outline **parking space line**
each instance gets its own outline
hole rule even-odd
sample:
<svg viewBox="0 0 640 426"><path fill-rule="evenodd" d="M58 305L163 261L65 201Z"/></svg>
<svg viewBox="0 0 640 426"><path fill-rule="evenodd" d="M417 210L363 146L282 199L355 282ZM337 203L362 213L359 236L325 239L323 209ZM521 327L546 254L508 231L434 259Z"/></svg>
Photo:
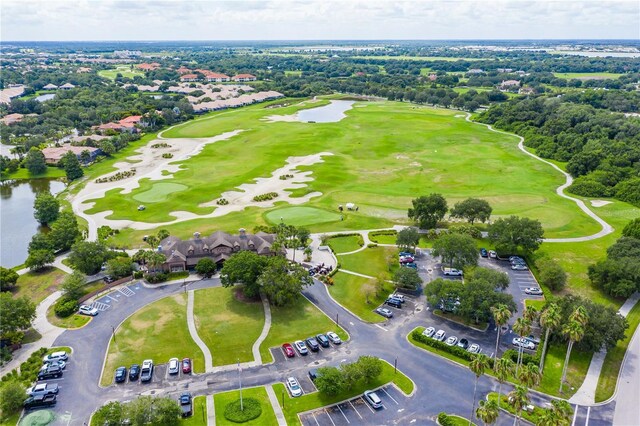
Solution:
<svg viewBox="0 0 640 426"><path fill-rule="evenodd" d="M369 408L372 413L376 413L375 412L366 401L365 402L363 398L359 398L362 399L363 399L364 405L368 407L366 408Z"/></svg>
<svg viewBox="0 0 640 426"><path fill-rule="evenodd" d="M327 415L328 416L330 420L333 425L334 426L336 426L334 422L326 408L324 410Z"/></svg>
<svg viewBox="0 0 640 426"><path fill-rule="evenodd" d="M385 331L387 331L389 330L383 327L378 324L374 324L375 326Z"/></svg>
<svg viewBox="0 0 640 426"><path fill-rule="evenodd" d="M396 402L396 405L400 405L399 404L386 390L387 389L381 388L384 392L384 393L388 395L395 404Z"/></svg>
<svg viewBox="0 0 640 426"><path fill-rule="evenodd" d="M576 405L573 418L571 425L571 426L575 426L575 424L577 416L579 405Z"/></svg>
<svg viewBox="0 0 640 426"><path fill-rule="evenodd" d="M121 293L127 297L131 297L131 296L135 295L135 291L134 293L129 287L124 287L122 288L117 290Z"/></svg>
<svg viewBox="0 0 640 426"><path fill-rule="evenodd" d="M100 311L105 311L110 308L110 305L95 301L97 302L93 302L90 306L95 308Z"/></svg>
<svg viewBox="0 0 640 426"><path fill-rule="evenodd" d="M109 295L105 296L112 301L117 302L118 300L113 298Z"/></svg>
<svg viewBox="0 0 640 426"><path fill-rule="evenodd" d="M316 417L315 416L315 415L312 411L311 414L313 418L316 423L317 426L321 426L320 425Z"/></svg>
<svg viewBox="0 0 640 426"><path fill-rule="evenodd" d="M344 413L339 404L337 405L336 405L339 410L347 422L349 425L350 423L350 422Z"/></svg>
<svg viewBox="0 0 640 426"><path fill-rule="evenodd" d="M589 421L591 406L588 406L587 409L586 419L585 422L585 426L588 426L589 422Z"/></svg>
<svg viewBox="0 0 640 426"><path fill-rule="evenodd" d="M351 401L349 401L349 403L352 407L356 413L360 418L360 419L364 419L363 418L358 411Z"/></svg>

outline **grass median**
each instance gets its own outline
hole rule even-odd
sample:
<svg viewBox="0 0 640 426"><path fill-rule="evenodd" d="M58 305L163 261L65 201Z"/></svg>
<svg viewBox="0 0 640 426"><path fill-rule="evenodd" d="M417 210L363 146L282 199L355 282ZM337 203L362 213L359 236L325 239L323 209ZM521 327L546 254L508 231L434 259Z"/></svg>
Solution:
<svg viewBox="0 0 640 426"><path fill-rule="evenodd" d="M395 247L389 247L378 246L374 247L368 247L363 250L356 253L345 255L338 255L337 257L342 269L367 275L376 278L390 279L395 272L399 267L398 258L397 254L399 250Z"/></svg>
<svg viewBox="0 0 640 426"><path fill-rule="evenodd" d="M242 391L243 398L252 398L258 401L262 410L261 414L254 419L240 424L248 426L271 425L276 425L277 421L274 410L269 399L265 387L255 387L253 388L244 388ZM224 414L227 405L240 399L240 391L231 391L227 392L214 394L214 401L216 416L216 426L230 426L239 424L225 418Z"/></svg>
<svg viewBox="0 0 640 426"><path fill-rule="evenodd" d="M334 299L364 321L375 323L385 321L383 317L372 311L378 306L384 302L389 294L395 289L392 283L385 283L382 290L376 296L376 281L374 280L353 275L342 272L339 272L333 276L334 284L327 287L329 292Z"/></svg>
<svg viewBox="0 0 640 426"><path fill-rule="evenodd" d="M331 248L335 255L336 254L351 252L357 250L361 248L363 244L363 239L361 235L351 235L347 236L338 236L332 237L327 240L327 243Z"/></svg>

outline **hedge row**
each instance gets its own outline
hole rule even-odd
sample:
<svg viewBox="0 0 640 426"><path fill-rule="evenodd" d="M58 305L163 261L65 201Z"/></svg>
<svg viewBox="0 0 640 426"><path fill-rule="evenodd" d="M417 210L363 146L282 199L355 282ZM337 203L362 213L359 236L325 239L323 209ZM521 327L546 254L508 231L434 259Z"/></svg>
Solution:
<svg viewBox="0 0 640 426"><path fill-rule="evenodd" d="M470 362L474 359L475 355L460 347L456 346L450 346L445 343L423 335L420 331L414 330L412 333L412 338L417 341L426 345L449 353ZM493 358L490 358L490 368L493 369Z"/></svg>

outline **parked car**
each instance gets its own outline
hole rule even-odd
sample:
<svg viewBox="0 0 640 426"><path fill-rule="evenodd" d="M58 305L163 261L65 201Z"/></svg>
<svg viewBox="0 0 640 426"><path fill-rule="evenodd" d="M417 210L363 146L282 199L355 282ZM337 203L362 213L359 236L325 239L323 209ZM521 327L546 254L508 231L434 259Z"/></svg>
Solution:
<svg viewBox="0 0 640 426"><path fill-rule="evenodd" d="M80 305L79 310L79 314L87 315L90 316L94 316L98 315L99 311L96 308L89 305Z"/></svg>
<svg viewBox="0 0 640 426"><path fill-rule="evenodd" d="M59 361L57 360L66 361L68 358L68 354L64 351L57 351L43 357L43 361L44 363L48 363L52 361Z"/></svg>
<svg viewBox="0 0 640 426"><path fill-rule="evenodd" d="M512 270L520 271L524 271L528 270L528 267L526 265L518 264L513 264L511 267Z"/></svg>
<svg viewBox="0 0 640 426"><path fill-rule="evenodd" d="M410 268L416 269L418 268L416 263L412 262L408 263L401 264L401 266L402 266Z"/></svg>
<svg viewBox="0 0 640 426"><path fill-rule="evenodd" d="M393 300L398 302L401 304L405 303L404 302L404 297L400 298L399 295L393 294L389 296L388 296L387 300Z"/></svg>
<svg viewBox="0 0 640 426"><path fill-rule="evenodd" d="M106 276L102 279L107 283L111 283L117 280L115 279L117 278L115 278L111 276Z"/></svg>
<svg viewBox="0 0 640 426"><path fill-rule="evenodd" d="M414 256L407 255L409 256L400 256L399 258L399 262L402 263L412 263L416 260L412 257Z"/></svg>
<svg viewBox="0 0 640 426"><path fill-rule="evenodd" d="M408 256L413 257L414 255L413 253L407 252L401 251L403 252L399 252L399 257Z"/></svg>
<svg viewBox="0 0 640 426"><path fill-rule="evenodd" d="M179 398L179 402L181 410L181 415L184 419L184 417L189 417L193 414L192 403L192 396L189 392L185 392L181 394Z"/></svg>
<svg viewBox="0 0 640 426"><path fill-rule="evenodd" d="M192 366L191 359L189 358L183 358L182 363L182 370L183 374L190 374L192 370Z"/></svg>
<svg viewBox="0 0 640 426"><path fill-rule="evenodd" d="M308 350L304 342L300 340L294 342L294 346L300 355L306 355L308 354Z"/></svg>
<svg viewBox="0 0 640 426"><path fill-rule="evenodd" d="M457 344L457 346L462 348L463 349L467 349L469 345L469 341L465 338L462 338Z"/></svg>
<svg viewBox="0 0 640 426"><path fill-rule="evenodd" d="M23 404L25 410L28 410L43 407L49 407L55 405L57 402L57 396L52 394L47 395L38 395L30 397L25 400Z"/></svg>
<svg viewBox="0 0 640 426"><path fill-rule="evenodd" d="M542 290L540 288L536 287L527 287L529 288L525 288L524 292L527 294L532 295L542 295L544 294Z"/></svg>
<svg viewBox="0 0 640 426"><path fill-rule="evenodd" d="M55 360L57 361L53 361L45 362L41 368L41 370L43 370L47 368L48 366L55 365L59 366L60 368L64 370L66 367L66 362L62 360Z"/></svg>
<svg viewBox="0 0 640 426"><path fill-rule="evenodd" d="M468 352L477 354L481 353L481 349L479 345L477 344L472 344L468 349L467 348Z"/></svg>
<svg viewBox="0 0 640 426"><path fill-rule="evenodd" d="M131 381L137 381L140 375L140 367L138 364L134 364L130 367L129 372L129 380Z"/></svg>
<svg viewBox="0 0 640 426"><path fill-rule="evenodd" d="M535 344L525 338L515 338L511 341L514 346L518 346L524 348L524 349L533 350L535 349Z"/></svg>
<svg viewBox="0 0 640 426"><path fill-rule="evenodd" d="M486 258L488 257L488 253L486 249L481 247L480 252L481 257Z"/></svg>
<svg viewBox="0 0 640 426"><path fill-rule="evenodd" d="M286 384L292 396L293 397L297 397L301 396L303 392L297 380L293 377L288 377L286 380Z"/></svg>
<svg viewBox="0 0 640 426"><path fill-rule="evenodd" d="M338 345L342 343L342 341L340 337L334 332L332 331L330 331L326 333L326 335L331 342L336 345Z"/></svg>
<svg viewBox="0 0 640 426"><path fill-rule="evenodd" d="M325 348L327 348L330 346L329 341L329 339L323 334L318 334L317 336L316 334L316 339L321 346Z"/></svg>
<svg viewBox="0 0 640 426"><path fill-rule="evenodd" d="M532 342L536 345L540 344L540 339L536 337L532 334L531 334L526 337L526 339L531 342Z"/></svg>
<svg viewBox="0 0 640 426"><path fill-rule="evenodd" d="M308 348L313 352L318 352L319 350L319 345L317 340L313 337L310 337L304 340Z"/></svg>
<svg viewBox="0 0 640 426"><path fill-rule="evenodd" d="M283 353L284 353L286 357L290 358L295 357L295 352L291 344L287 343L284 343L282 346Z"/></svg>
<svg viewBox="0 0 640 426"><path fill-rule="evenodd" d="M368 390L363 393L363 397L373 408L377 409L382 408L383 405L382 402L378 396L374 391Z"/></svg>
<svg viewBox="0 0 640 426"><path fill-rule="evenodd" d="M434 336L434 339L440 341L444 341L446 336L446 332L445 331L440 329L440 330L437 331Z"/></svg>
<svg viewBox="0 0 640 426"><path fill-rule="evenodd" d="M143 382L148 382L152 380L154 365L152 359L148 359L143 361L140 374L140 381Z"/></svg>
<svg viewBox="0 0 640 426"><path fill-rule="evenodd" d="M315 381L318 375L317 369L312 369L308 371L309 378L313 381Z"/></svg>
<svg viewBox="0 0 640 426"><path fill-rule="evenodd" d="M387 318L392 318L393 316L393 312L386 308L382 308L380 307L376 309L375 312Z"/></svg>
<svg viewBox="0 0 640 426"><path fill-rule="evenodd" d="M52 383L40 383L30 387L26 390L26 394L30 396L55 394L58 394L59 390L58 384Z"/></svg>
<svg viewBox="0 0 640 426"><path fill-rule="evenodd" d="M402 301L401 303L398 299L390 298L385 301L385 304L396 308L401 309L402 307Z"/></svg>
<svg viewBox="0 0 640 426"><path fill-rule="evenodd" d="M490 250L489 253L489 257L493 259L496 259L497 258L497 254L496 251L492 250Z"/></svg>
<svg viewBox="0 0 640 426"><path fill-rule="evenodd" d="M179 359L174 357L169 360L168 367L168 372L170 375L174 375L179 373L180 369L180 364Z"/></svg>
<svg viewBox="0 0 640 426"><path fill-rule="evenodd" d="M455 346L458 340L459 339L455 336L451 336L447 338L445 343L449 346Z"/></svg>
<svg viewBox="0 0 640 426"><path fill-rule="evenodd" d="M46 366L38 372L37 379L40 380L45 380L49 379L62 377L63 373L62 369L59 365L55 364L51 364Z"/></svg>
<svg viewBox="0 0 640 426"><path fill-rule="evenodd" d="M442 267L442 271L445 276L463 276L463 271L453 268L446 267Z"/></svg>
<svg viewBox="0 0 640 426"><path fill-rule="evenodd" d="M115 383L121 383L126 381L127 374L127 370L125 366L121 366L116 369L115 374Z"/></svg>
<svg viewBox="0 0 640 426"><path fill-rule="evenodd" d="M405 301L405 296L402 294L397 293L393 293L388 296L390 298L394 298L400 300L403 304Z"/></svg>
<svg viewBox="0 0 640 426"><path fill-rule="evenodd" d="M509 256L508 260L511 262L519 260L524 261L524 259L522 257L513 255L514 256Z"/></svg>
<svg viewBox="0 0 640 426"><path fill-rule="evenodd" d="M421 333L427 337L431 337L433 336L435 332L435 328L433 327L428 327Z"/></svg>

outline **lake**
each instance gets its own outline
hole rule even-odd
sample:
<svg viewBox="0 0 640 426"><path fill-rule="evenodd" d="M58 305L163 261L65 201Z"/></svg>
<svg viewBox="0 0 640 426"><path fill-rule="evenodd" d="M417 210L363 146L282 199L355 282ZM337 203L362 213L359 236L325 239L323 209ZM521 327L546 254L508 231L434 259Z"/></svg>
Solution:
<svg viewBox="0 0 640 426"><path fill-rule="evenodd" d="M42 102L53 99L55 96L55 94L43 94L41 95L36 97L35 100L39 102Z"/></svg>
<svg viewBox="0 0 640 426"><path fill-rule="evenodd" d="M332 100L330 104L325 106L310 109L302 110L297 113L297 120L301 122L310 122L323 123L338 122L347 116L343 113L352 108L354 101L338 100Z"/></svg>
<svg viewBox="0 0 640 426"><path fill-rule="evenodd" d="M41 230L40 224L35 220L33 213L33 204L37 193L43 191L49 191L54 195L59 193L66 187L63 182L45 179L34 179L30 180L9 180L0 182L0 234L2 239L0 246L0 265L7 268L22 264L27 259L28 246L32 236Z"/></svg>

